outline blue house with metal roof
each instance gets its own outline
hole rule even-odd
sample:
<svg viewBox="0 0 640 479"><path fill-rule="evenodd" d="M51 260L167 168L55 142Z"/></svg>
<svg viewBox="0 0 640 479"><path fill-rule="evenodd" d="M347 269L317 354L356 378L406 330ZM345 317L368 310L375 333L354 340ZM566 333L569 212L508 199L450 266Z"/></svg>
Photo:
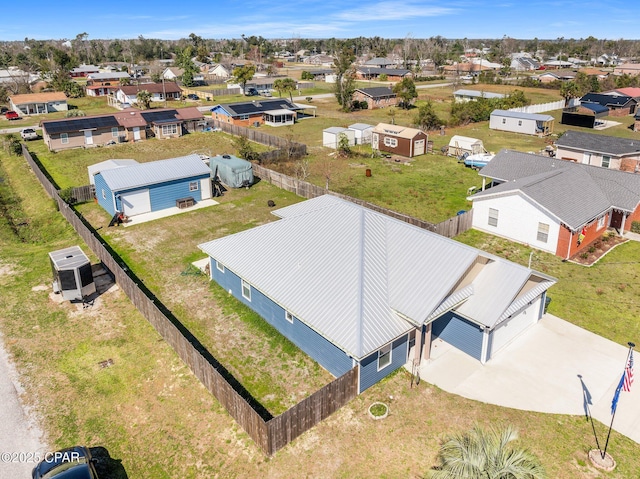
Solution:
<svg viewBox="0 0 640 479"><path fill-rule="evenodd" d="M121 212L128 216L151 212L177 206L178 199L194 203L211 197L211 171L197 154L187 156L138 164L119 168L111 168L94 174L96 197L99 204L111 215Z"/></svg>
<svg viewBox="0 0 640 479"><path fill-rule="evenodd" d="M407 363L417 364L430 357L431 345L436 340L446 341L482 362L487 361L540 318L543 313L546 290L555 282L553 278L339 198L325 195L274 211L279 220L199 245L210 258L210 276L223 288L253 310L333 375L340 376L354 367L359 366L359 392L363 391ZM257 244L263 245L259 257L248 254Z"/></svg>

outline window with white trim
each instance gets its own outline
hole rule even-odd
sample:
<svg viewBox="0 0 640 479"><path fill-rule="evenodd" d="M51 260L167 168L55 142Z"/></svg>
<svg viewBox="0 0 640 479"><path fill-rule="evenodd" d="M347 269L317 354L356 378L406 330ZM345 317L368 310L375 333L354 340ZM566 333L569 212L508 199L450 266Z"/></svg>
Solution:
<svg viewBox="0 0 640 479"><path fill-rule="evenodd" d="M522 126L522 120L519 120L518 122L518 126Z"/></svg>
<svg viewBox="0 0 640 479"><path fill-rule="evenodd" d="M549 231L549 224L542 223L538 223L537 240L541 242L547 243L548 239Z"/></svg>
<svg viewBox="0 0 640 479"><path fill-rule="evenodd" d="M285 318L288 322L293 323L294 321L293 317L294 318L292 313L288 311L285 311Z"/></svg>
<svg viewBox="0 0 640 479"><path fill-rule="evenodd" d="M497 227L498 223L499 210L493 208L489 208L488 217L488 225Z"/></svg>
<svg viewBox="0 0 640 479"><path fill-rule="evenodd" d="M216 260L216 267L219 271L223 273L225 272L225 268L223 264Z"/></svg>
<svg viewBox="0 0 640 479"><path fill-rule="evenodd" d="M193 181L189 183L189 191L198 191L199 187L198 181Z"/></svg>
<svg viewBox="0 0 640 479"><path fill-rule="evenodd" d="M162 125L162 135L164 136L172 134L177 134L177 125L175 124L170 124L166 125Z"/></svg>
<svg viewBox="0 0 640 479"><path fill-rule="evenodd" d="M394 148L397 147L398 143L397 139L395 138L385 137L384 140L384 145L390 147Z"/></svg>
<svg viewBox="0 0 640 479"><path fill-rule="evenodd" d="M112 137L118 137L118 134L119 132L117 127L112 127L111 130Z"/></svg>
<svg viewBox="0 0 640 479"><path fill-rule="evenodd" d="M251 285L247 282L244 280L242 280L242 297L249 301L251 301Z"/></svg>
<svg viewBox="0 0 640 479"><path fill-rule="evenodd" d="M605 222L606 216L602 216L604 217L598 218L597 225L597 229L600 229L604 227L605 226Z"/></svg>
<svg viewBox="0 0 640 479"><path fill-rule="evenodd" d="M60 139L62 144L69 144L68 133L61 133L60 135Z"/></svg>
<svg viewBox="0 0 640 479"><path fill-rule="evenodd" d="M389 344L381 348L378 352L377 367L378 371L386 367L391 364L392 355L392 351L391 344Z"/></svg>
<svg viewBox="0 0 640 479"><path fill-rule="evenodd" d="M106 199L106 192L103 188L102 190L102 198L105 199Z"/></svg>
<svg viewBox="0 0 640 479"><path fill-rule="evenodd" d="M603 156L601 166L604 168L609 168L610 164L611 157L609 156Z"/></svg>

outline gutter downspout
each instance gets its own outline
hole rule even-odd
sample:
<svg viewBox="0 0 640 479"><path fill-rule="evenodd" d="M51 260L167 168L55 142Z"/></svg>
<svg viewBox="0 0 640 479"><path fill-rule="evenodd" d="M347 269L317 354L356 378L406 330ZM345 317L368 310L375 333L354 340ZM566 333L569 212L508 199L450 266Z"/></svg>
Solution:
<svg viewBox="0 0 640 479"><path fill-rule="evenodd" d="M566 256L565 260L568 260L570 256L571 245L573 240L573 231L571 231L570 234L570 240L568 244L567 256Z"/></svg>

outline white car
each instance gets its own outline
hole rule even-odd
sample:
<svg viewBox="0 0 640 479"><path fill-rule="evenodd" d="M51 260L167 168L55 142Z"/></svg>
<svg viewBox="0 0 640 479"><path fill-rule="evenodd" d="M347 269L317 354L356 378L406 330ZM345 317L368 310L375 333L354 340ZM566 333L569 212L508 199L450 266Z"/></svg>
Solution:
<svg viewBox="0 0 640 479"><path fill-rule="evenodd" d="M472 81L474 77L471 75L463 75L465 76L461 76L460 79L466 81Z"/></svg>
<svg viewBox="0 0 640 479"><path fill-rule="evenodd" d="M32 128L26 128L22 130L20 134L23 140L33 140L38 139L38 135L36 131Z"/></svg>

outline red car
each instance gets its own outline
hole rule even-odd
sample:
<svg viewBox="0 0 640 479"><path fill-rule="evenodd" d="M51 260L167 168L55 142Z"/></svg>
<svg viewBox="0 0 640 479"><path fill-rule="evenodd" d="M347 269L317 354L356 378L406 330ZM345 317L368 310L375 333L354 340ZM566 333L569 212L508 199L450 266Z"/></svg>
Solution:
<svg viewBox="0 0 640 479"><path fill-rule="evenodd" d="M7 111L5 114L5 118L8 120L15 120L20 118L20 117L17 112L13 111Z"/></svg>

